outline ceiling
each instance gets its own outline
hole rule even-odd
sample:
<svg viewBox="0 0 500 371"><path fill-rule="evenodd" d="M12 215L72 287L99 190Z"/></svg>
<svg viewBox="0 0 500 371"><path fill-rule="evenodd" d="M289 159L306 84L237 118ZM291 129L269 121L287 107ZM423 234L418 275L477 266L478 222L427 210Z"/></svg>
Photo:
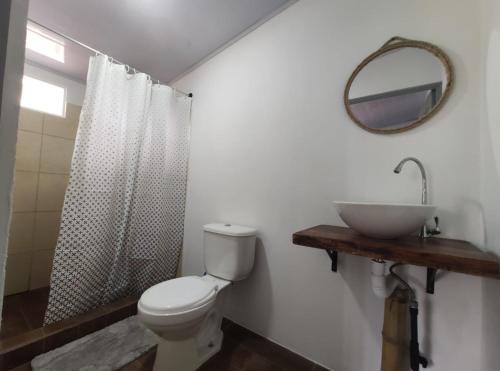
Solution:
<svg viewBox="0 0 500 371"><path fill-rule="evenodd" d="M92 0L30 0L29 18L39 23L73 38L142 71L163 82L170 82L250 28L262 22L297 0ZM27 59L33 63L52 69L76 79L84 81L87 71L88 57L93 54L85 49L67 41L66 60L64 64L54 61L30 51L27 52Z"/></svg>

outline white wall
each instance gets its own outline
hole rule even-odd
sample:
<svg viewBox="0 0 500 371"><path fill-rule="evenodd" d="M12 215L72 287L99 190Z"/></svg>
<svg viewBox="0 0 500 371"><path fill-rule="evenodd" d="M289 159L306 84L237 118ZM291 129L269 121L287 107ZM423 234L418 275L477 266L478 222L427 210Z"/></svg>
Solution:
<svg viewBox="0 0 500 371"><path fill-rule="evenodd" d="M482 78L483 84L481 94L482 109L481 130L481 198L486 218L486 239L485 248L500 256L500 120L500 28L500 3L495 0L482 0L483 16L481 42L482 40L482 68L483 74ZM500 304L500 287L496 281L485 279L483 283L483 352L483 371L497 371L500 363Z"/></svg>
<svg viewBox="0 0 500 371"><path fill-rule="evenodd" d="M61 74L27 63L25 63L24 70L24 74L44 81L50 83L66 88L67 102L73 104L81 106L83 103L85 92L86 85L81 82L67 77Z"/></svg>
<svg viewBox="0 0 500 371"><path fill-rule="evenodd" d="M226 221L254 226L260 231L255 271L250 278L232 286L226 314L237 322L301 354L337 371L373 371L379 368L383 304L370 290L368 259L341 255L339 274L332 273L326 252L291 245L293 231L322 223L342 225L332 206L332 200L369 200L418 202L420 198L420 175L415 167L408 165L399 176L391 171L400 158L411 155L421 158L430 177L430 201L438 206L444 235L484 243L480 203L480 162L479 100L480 82L479 7L474 0L462 1L458 7L454 0L371 1L327 0L301 0L176 83L178 87L194 93L191 148L183 262L184 275L203 273L202 224L213 221ZM433 120L410 132L388 136L369 134L350 122L343 108L342 97L345 82L356 65L375 48L394 35L430 41L444 48L455 64L457 76L456 88L446 106ZM481 363L483 298L481 279L453 273L441 273L438 279L435 296L421 294L421 346L438 371L477 370ZM425 270L413 268L413 284L421 289L425 284Z"/></svg>
<svg viewBox="0 0 500 371"><path fill-rule="evenodd" d="M499 101L500 95L500 5L496 0L483 0L484 22L482 22L482 68L483 74L482 78L483 82L481 93L482 112L481 139L481 193L488 225L487 248L500 254L500 229L494 227L500 225L500 216L498 212L500 205L500 109Z"/></svg>

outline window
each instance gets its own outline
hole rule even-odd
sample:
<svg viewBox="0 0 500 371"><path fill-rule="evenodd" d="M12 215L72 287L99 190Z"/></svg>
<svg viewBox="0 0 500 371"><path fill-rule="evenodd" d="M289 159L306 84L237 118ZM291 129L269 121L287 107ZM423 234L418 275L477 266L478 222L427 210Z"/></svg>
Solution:
<svg viewBox="0 0 500 371"><path fill-rule="evenodd" d="M66 100L66 89L62 87L45 82L28 76L24 76L23 79L22 95L21 100L21 106L27 108L46 113L63 117L65 116Z"/></svg>
<svg viewBox="0 0 500 371"><path fill-rule="evenodd" d="M63 43L47 35L36 29L31 26L27 26L26 44L26 48L62 63L64 63L65 59L65 48Z"/></svg>

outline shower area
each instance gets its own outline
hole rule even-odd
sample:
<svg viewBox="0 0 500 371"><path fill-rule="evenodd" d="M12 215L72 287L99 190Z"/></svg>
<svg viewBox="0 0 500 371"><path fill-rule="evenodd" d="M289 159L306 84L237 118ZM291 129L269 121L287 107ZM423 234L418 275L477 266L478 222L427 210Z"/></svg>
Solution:
<svg viewBox="0 0 500 371"><path fill-rule="evenodd" d="M51 274L60 226L65 194L68 184L79 121L85 90L85 75L70 76L72 66L85 66L91 53L71 45L65 45L64 40L29 22L27 28L24 71L20 113L18 124L14 181L12 195L12 208L7 255L2 321L0 339L10 338L41 327L48 301Z"/></svg>
<svg viewBox="0 0 500 371"><path fill-rule="evenodd" d="M42 326L45 311L47 307L52 264L58 237L65 192L67 187L71 162L81 106L67 102L65 116L58 116L45 113L28 108L22 108L20 114L17 145L10 236L7 260L3 314L3 323L0 335L2 339Z"/></svg>
<svg viewBox="0 0 500 371"><path fill-rule="evenodd" d="M26 55L16 151L15 171L4 292L0 344L43 344L43 351L47 351L134 314L138 296L153 284L176 277L182 244L189 141L189 127L191 96L174 90L149 76L88 46L31 20L27 27ZM51 45L52 55L45 53L47 44Z"/></svg>

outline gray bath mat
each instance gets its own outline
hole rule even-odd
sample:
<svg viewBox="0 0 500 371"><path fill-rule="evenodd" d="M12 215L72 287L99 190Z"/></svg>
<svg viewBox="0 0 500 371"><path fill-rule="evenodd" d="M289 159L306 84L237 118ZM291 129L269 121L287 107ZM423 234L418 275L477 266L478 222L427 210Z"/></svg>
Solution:
<svg viewBox="0 0 500 371"><path fill-rule="evenodd" d="M119 369L142 355L155 346L158 342L157 336L140 324L135 315L63 346L47 353L35 357L31 363L33 371L111 371Z"/></svg>

